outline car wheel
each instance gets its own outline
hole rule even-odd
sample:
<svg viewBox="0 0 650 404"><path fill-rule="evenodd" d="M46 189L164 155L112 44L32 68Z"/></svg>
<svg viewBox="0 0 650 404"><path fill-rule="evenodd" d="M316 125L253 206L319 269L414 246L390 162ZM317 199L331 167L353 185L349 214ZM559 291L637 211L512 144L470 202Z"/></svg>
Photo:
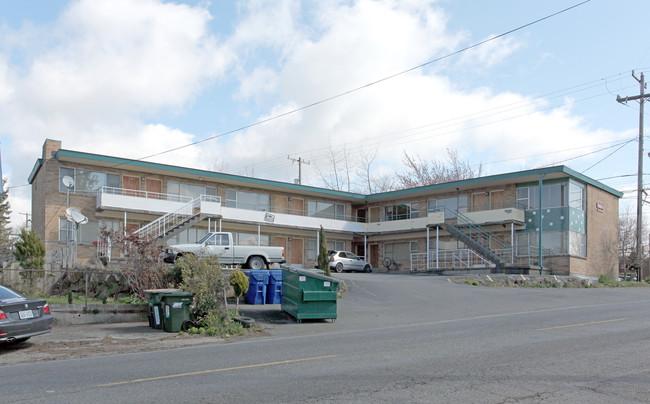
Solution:
<svg viewBox="0 0 650 404"><path fill-rule="evenodd" d="M370 265L366 265L364 268L363 272L369 273L372 272L372 269Z"/></svg>
<svg viewBox="0 0 650 404"><path fill-rule="evenodd" d="M248 267L253 270L261 270L264 268L265 264L264 260L261 257L257 256L253 256L255 257L250 257L248 261Z"/></svg>
<svg viewBox="0 0 650 404"><path fill-rule="evenodd" d="M343 264L339 262L339 263L336 264L335 269L337 273L342 273L343 271Z"/></svg>

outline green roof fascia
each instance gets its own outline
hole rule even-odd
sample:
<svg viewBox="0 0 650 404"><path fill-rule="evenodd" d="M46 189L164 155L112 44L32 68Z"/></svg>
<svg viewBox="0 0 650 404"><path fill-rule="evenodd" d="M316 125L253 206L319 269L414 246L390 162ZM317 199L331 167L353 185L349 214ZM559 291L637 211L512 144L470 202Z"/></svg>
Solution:
<svg viewBox="0 0 650 404"><path fill-rule="evenodd" d="M88 153L59 149L56 154L57 159L64 156L113 163L117 166L127 165L152 169L159 169L167 171L188 174L199 175L217 179L232 180L253 184L279 187L301 191L315 192L332 196L349 198L367 201L381 198L406 196L414 192L431 191L448 188L478 184L495 181L519 178L532 175L542 175L554 173L563 173L580 181L591 185L621 198L623 193L573 170L565 166L557 166L500 174L444 183L368 195L347 192L270 180L249 177L170 165ZM30 177L30 184L42 164L42 160L39 158Z"/></svg>
<svg viewBox="0 0 650 404"><path fill-rule="evenodd" d="M590 178L569 168L565 166L562 166L565 173L578 180L582 182L586 183L602 190L612 194L620 198L622 198L624 194L621 192L598 181Z"/></svg>
<svg viewBox="0 0 650 404"><path fill-rule="evenodd" d="M261 179L217 172L170 165L116 157L79 152L70 150L61 149L56 152L56 158L63 157L80 158L84 159L114 163L116 167L126 165L153 169L157 169L180 173L198 175L218 179L234 180L259 185L273 186L302 191L308 191L321 193L334 196L365 200L366 195L315 187L295 184L278 181Z"/></svg>
<svg viewBox="0 0 650 404"><path fill-rule="evenodd" d="M438 190L448 188L454 188L458 186L463 186L486 183L486 182L520 178L532 175L542 175L560 172L586 183L606 191L618 197L622 197L623 193L579 173L564 166L555 166L551 167L514 172L474 178L470 179L413 188L369 195L365 198L369 200L390 197L406 196L410 193L417 192Z"/></svg>
<svg viewBox="0 0 650 404"><path fill-rule="evenodd" d="M40 157L36 162L28 178L28 183L31 184L32 184L38 172L42 166L43 165L43 161Z"/></svg>

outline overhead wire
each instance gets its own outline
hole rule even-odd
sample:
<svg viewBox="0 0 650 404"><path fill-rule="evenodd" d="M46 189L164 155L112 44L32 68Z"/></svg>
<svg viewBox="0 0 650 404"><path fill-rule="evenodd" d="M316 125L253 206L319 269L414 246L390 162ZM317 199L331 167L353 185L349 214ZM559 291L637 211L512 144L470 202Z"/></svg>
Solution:
<svg viewBox="0 0 650 404"><path fill-rule="evenodd" d="M183 145L135 159L135 161L141 161L176 151L245 130L317 106L392 79L462 53L529 27L556 16L564 13L590 2L592 0L585 0L548 15L486 39L418 65L382 78L320 100L314 102L270 117L256 122L252 123ZM115 168L124 164L119 162L110 168ZM24 185L9 187L16 188L30 184L22 184Z"/></svg>

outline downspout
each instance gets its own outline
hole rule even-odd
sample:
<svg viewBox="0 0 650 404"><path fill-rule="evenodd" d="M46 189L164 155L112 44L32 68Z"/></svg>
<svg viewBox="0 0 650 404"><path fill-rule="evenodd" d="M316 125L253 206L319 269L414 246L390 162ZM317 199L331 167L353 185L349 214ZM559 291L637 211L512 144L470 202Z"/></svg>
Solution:
<svg viewBox="0 0 650 404"><path fill-rule="evenodd" d="M427 240L426 247L426 270L428 271L430 267L429 250L430 252L430 229L428 225L426 228L426 236Z"/></svg>
<svg viewBox="0 0 650 404"><path fill-rule="evenodd" d="M538 250L539 255L540 275L543 275L543 266L542 235L543 231L542 227L543 223L542 218L543 212L542 205L543 197L542 199L543 189L543 183L542 179L544 174L539 174L539 208L538 212L539 216L538 221L539 219L539 235L538 239L539 243L538 247L539 251Z"/></svg>
<svg viewBox="0 0 650 404"><path fill-rule="evenodd" d="M439 269L439 226L437 226L436 229L436 269Z"/></svg>

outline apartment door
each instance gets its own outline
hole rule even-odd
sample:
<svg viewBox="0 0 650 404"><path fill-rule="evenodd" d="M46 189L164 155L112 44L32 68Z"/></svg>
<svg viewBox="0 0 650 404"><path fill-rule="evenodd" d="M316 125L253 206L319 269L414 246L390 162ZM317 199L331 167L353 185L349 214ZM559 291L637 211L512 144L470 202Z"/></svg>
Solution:
<svg viewBox="0 0 650 404"><path fill-rule="evenodd" d="M379 214L379 207L370 207L369 210L369 217L370 215L368 222L378 222L380 221Z"/></svg>
<svg viewBox="0 0 650 404"><path fill-rule="evenodd" d="M140 190L140 179L137 177L127 176L123 176L122 181L122 185L125 190L129 190L138 191ZM132 196L136 196L138 192L134 192L124 191L124 194L127 195Z"/></svg>
<svg viewBox="0 0 650 404"><path fill-rule="evenodd" d="M292 238L290 242L290 248L289 261L288 259L289 264L303 265L303 239L299 238Z"/></svg>
<svg viewBox="0 0 650 404"><path fill-rule="evenodd" d="M505 203L505 194L504 190L498 190L494 191L490 191L490 197L491 209L502 209L506 208Z"/></svg>
<svg viewBox="0 0 650 404"><path fill-rule="evenodd" d="M287 256L287 237L279 236L274 236L272 242L271 246L280 246L284 248L285 254L285 260Z"/></svg>
<svg viewBox="0 0 650 404"><path fill-rule="evenodd" d="M304 200L302 199L292 198L290 202L290 212L288 213L295 215L305 215L304 208Z"/></svg>
<svg viewBox="0 0 650 404"><path fill-rule="evenodd" d="M489 193L485 192L477 193L472 195L472 212L488 210L490 209Z"/></svg>
<svg viewBox="0 0 650 404"><path fill-rule="evenodd" d="M369 245L369 261L373 268L378 268L379 266L379 245L377 244L371 244L373 245ZM368 260L368 258L365 259Z"/></svg>
<svg viewBox="0 0 650 404"><path fill-rule="evenodd" d="M161 199L162 186L162 182L160 180L156 180L147 178L145 182L145 189L147 198L157 199Z"/></svg>
<svg viewBox="0 0 650 404"><path fill-rule="evenodd" d="M285 214L291 212L288 212L288 197L284 196L272 195L271 200L271 211L277 213Z"/></svg>

